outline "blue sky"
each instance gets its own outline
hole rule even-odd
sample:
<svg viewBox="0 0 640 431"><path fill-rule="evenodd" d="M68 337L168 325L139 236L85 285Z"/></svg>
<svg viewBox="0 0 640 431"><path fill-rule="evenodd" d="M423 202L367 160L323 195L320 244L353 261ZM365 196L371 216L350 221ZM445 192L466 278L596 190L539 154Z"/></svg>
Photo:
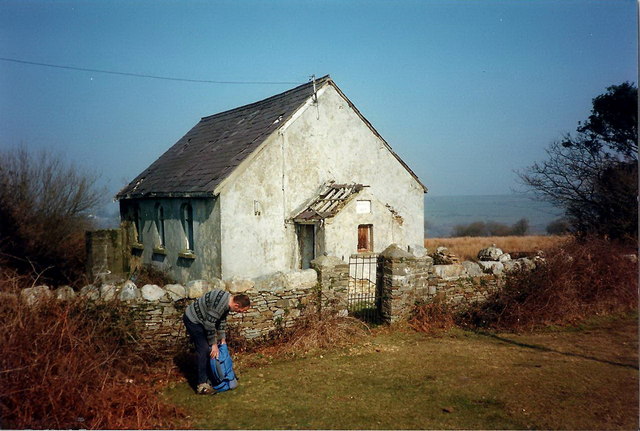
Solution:
<svg viewBox="0 0 640 431"><path fill-rule="evenodd" d="M591 99L613 84L637 80L637 4L634 0L492 1L332 0L232 1L68 1L0 0L0 57L67 66L201 80L307 82L310 75L329 75L435 195L509 194L517 185L515 171L545 157L544 148L589 115ZM249 103L292 88L296 84L232 85L179 82L54 68L0 61L0 148L24 143L31 148L50 148L72 161L100 174L111 196L164 152L204 116Z"/></svg>

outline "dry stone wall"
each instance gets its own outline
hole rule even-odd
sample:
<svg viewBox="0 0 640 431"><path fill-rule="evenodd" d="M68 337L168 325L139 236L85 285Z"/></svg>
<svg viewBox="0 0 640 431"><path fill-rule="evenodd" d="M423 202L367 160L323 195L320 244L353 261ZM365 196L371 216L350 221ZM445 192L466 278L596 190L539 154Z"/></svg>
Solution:
<svg viewBox="0 0 640 431"><path fill-rule="evenodd" d="M410 252L403 250L394 244L381 253L382 266L383 300L382 314L387 322L394 322L406 318L416 301L427 303L435 301L443 302L455 310L486 299L504 285L504 274L520 269L533 269L541 258L538 257L532 259L524 258L513 260L494 245L480 251L478 262L465 261L460 263L443 247L438 248L433 256L428 256L423 249L415 249Z"/></svg>
<svg viewBox="0 0 640 431"><path fill-rule="evenodd" d="M138 335L145 341L144 345L160 351L182 346L186 339L182 316L188 304L212 289L219 288L234 294L245 293L251 300L251 307L246 313L230 313L227 320L230 332L249 340L261 338L278 329L292 326L296 320L308 313L326 307L339 312L345 303L340 297L347 280L339 271L349 268L341 261L319 263L325 271L323 280L324 286L319 285L316 271L311 269L286 273L280 272L254 279L206 280L194 280L185 285L171 284L163 286L151 285L138 286L130 280L120 284L87 285L77 293L69 287L62 287L53 291L46 286L39 286L21 291L22 298L32 305L41 299L54 296L61 299L70 299L78 295L92 301L106 302L118 301L129 306L138 323Z"/></svg>
<svg viewBox="0 0 640 431"><path fill-rule="evenodd" d="M186 337L182 316L189 303L212 289L222 289L234 294L248 294L252 304L248 312L240 314L230 313L228 320L231 336L239 336L249 340L260 339L279 329L290 327L302 316L322 310L328 310L343 315L348 313L349 265L337 257L323 256L312 262L312 269L285 273L281 272L253 279L205 280L194 280L185 285L171 284L163 286L149 285L138 286L131 280L118 284L105 283L86 286L77 293L67 285L52 291L46 286L38 286L21 291L22 298L32 305L42 298L70 299L79 295L89 300L105 302L118 301L129 306L138 323L139 336L145 341L144 345L162 351L169 351L185 345ZM434 259L426 254L426 249L406 251L392 244L379 256L378 267L381 272L382 310L383 318L388 322L395 322L407 317L416 302L441 301L455 308L484 300L504 284L503 272L520 268L533 268L536 261L525 259L511 260L496 252L487 255L498 260L434 265Z"/></svg>

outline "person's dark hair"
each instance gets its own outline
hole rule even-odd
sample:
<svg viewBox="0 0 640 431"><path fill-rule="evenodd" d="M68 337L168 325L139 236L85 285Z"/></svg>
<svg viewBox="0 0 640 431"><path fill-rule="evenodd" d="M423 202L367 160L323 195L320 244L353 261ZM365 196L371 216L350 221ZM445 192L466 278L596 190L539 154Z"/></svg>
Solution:
<svg viewBox="0 0 640 431"><path fill-rule="evenodd" d="M233 301L241 307L244 308L249 308L250 306L250 300L248 296L243 294L233 295Z"/></svg>

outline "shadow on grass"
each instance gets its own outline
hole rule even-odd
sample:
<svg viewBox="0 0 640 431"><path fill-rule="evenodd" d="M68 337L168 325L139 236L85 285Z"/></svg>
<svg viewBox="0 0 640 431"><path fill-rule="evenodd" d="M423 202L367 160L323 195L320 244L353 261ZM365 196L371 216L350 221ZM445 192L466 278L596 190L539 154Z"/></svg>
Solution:
<svg viewBox="0 0 640 431"><path fill-rule="evenodd" d="M571 352L562 351L535 344L524 343L488 332L482 331L475 332L479 335L494 339L502 342L520 347L536 350L544 352L555 353L571 357L575 357L594 361L606 364L625 368L638 369L638 364L632 364L616 362L587 355Z"/></svg>
<svg viewBox="0 0 640 431"><path fill-rule="evenodd" d="M190 387L195 391L197 386L196 356L194 352L190 351L183 351L174 356L173 360L174 364L187 381Z"/></svg>

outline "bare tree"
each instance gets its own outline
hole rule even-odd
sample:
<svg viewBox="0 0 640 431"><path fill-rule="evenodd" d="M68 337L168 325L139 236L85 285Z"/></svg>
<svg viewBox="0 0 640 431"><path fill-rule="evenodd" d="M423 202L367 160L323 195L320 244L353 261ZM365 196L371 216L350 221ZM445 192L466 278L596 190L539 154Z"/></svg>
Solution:
<svg viewBox="0 0 640 431"><path fill-rule="evenodd" d="M40 272L46 270L45 278L59 283L73 283L84 271L84 231L92 226L87 214L102 202L104 194L97 186L97 176L66 162L59 156L47 151L33 153L23 146L0 151L0 262L18 269Z"/></svg>
<svg viewBox="0 0 640 431"><path fill-rule="evenodd" d="M573 231L579 234L598 234L616 238L637 237L638 206L637 167L637 88L629 83L608 87L607 92L594 98L592 113L584 125L579 125L576 136L566 135L562 141L553 143L546 149L547 159L541 162L537 162L518 174L523 183L534 191L539 198L563 208Z"/></svg>

